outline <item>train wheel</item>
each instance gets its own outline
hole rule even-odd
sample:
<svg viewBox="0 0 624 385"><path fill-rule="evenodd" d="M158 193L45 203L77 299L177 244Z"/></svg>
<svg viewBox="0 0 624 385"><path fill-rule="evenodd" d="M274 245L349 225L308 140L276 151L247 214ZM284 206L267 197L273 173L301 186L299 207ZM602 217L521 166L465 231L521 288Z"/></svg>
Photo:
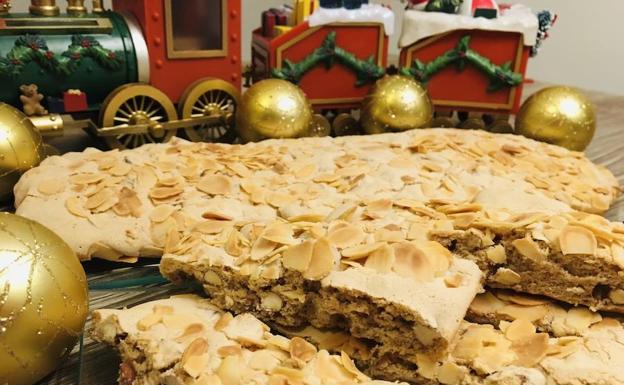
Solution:
<svg viewBox="0 0 624 385"><path fill-rule="evenodd" d="M344 136L355 135L359 134L359 125L357 120L349 113L341 113L334 118L332 125L333 132L335 136Z"/></svg>
<svg viewBox="0 0 624 385"><path fill-rule="evenodd" d="M488 125L487 130L494 133L514 133L514 129L509 120L510 116L507 114L500 114L492 116L492 122Z"/></svg>
<svg viewBox="0 0 624 385"><path fill-rule="evenodd" d="M331 135L331 125L328 119L324 116L320 114L314 114L313 118L311 123L309 132L307 136L312 137L323 137Z"/></svg>
<svg viewBox="0 0 624 385"><path fill-rule="evenodd" d="M201 141L208 142L232 142L236 139L237 135L234 125L235 120L234 118L240 99L240 93L234 86L229 83L219 79L209 78L204 78L195 82L189 86L183 95L179 104L180 116L184 119L205 116L214 116L220 118L218 124L211 124L207 123L189 127L185 129L186 134L190 140L197 142Z"/></svg>
<svg viewBox="0 0 624 385"><path fill-rule="evenodd" d="M114 136L104 136L107 143L111 148L127 149L135 148L148 143L160 143L165 142L175 135L175 131L165 131L160 124L168 121L177 120L177 115L175 107L169 98L161 91L149 85L140 83L134 83L121 86L114 90L104 101L100 115L100 120L102 127L116 127L131 126L139 124L150 124L149 132L134 134L122 134Z"/></svg>

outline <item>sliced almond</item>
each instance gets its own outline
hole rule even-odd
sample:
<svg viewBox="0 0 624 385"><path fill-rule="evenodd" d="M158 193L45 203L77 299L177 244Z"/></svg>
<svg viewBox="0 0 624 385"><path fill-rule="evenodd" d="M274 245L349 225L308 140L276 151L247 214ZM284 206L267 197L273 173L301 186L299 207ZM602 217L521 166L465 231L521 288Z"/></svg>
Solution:
<svg viewBox="0 0 624 385"><path fill-rule="evenodd" d="M544 319L549 311L548 307L544 305L538 306L531 306L529 307L517 305L507 305L497 310L496 313L501 315L505 315L509 317L514 320L522 319L531 322L535 322Z"/></svg>
<svg viewBox="0 0 624 385"><path fill-rule="evenodd" d="M158 205L150 214L150 220L155 223L161 223L170 218L176 209L176 208L170 205Z"/></svg>
<svg viewBox="0 0 624 385"><path fill-rule="evenodd" d="M216 372L221 380L223 385L241 385L241 375L242 373L241 368L241 364L239 356L229 356L225 356Z"/></svg>
<svg viewBox="0 0 624 385"><path fill-rule="evenodd" d="M275 250L278 245L277 243L271 241L264 238L260 237L254 243L251 250L250 258L254 261L259 261L269 256L272 251Z"/></svg>
<svg viewBox="0 0 624 385"><path fill-rule="evenodd" d="M512 322L505 331L505 335L509 340L514 341L525 339L530 337L536 333L536 327L532 323L525 319L519 319Z"/></svg>
<svg viewBox="0 0 624 385"><path fill-rule="evenodd" d="M230 178L222 175L210 175L204 177L198 181L196 187L198 190L211 195L229 195L232 191L233 186Z"/></svg>
<svg viewBox="0 0 624 385"><path fill-rule="evenodd" d="M386 244L385 242L378 242L376 243L366 244L360 245L345 249L341 253L342 257L347 258L353 260L358 260L367 257L374 252Z"/></svg>
<svg viewBox="0 0 624 385"><path fill-rule="evenodd" d="M142 213L142 202L138 197L136 192L126 187L122 187L119 193L118 197L118 201L116 205L117 210L127 214L125 215L131 215L134 217L140 217Z"/></svg>
<svg viewBox="0 0 624 385"><path fill-rule="evenodd" d="M241 355L242 353L242 347L239 345L226 345L228 346L223 346L218 349L217 352L218 353L220 357L234 356Z"/></svg>
<svg viewBox="0 0 624 385"><path fill-rule="evenodd" d="M384 245L379 248L371 253L366 260L364 266L371 269L375 270L379 273L388 273L392 271L392 268L395 262L395 257L393 248L388 245Z"/></svg>
<svg viewBox="0 0 624 385"><path fill-rule="evenodd" d="M149 197L153 199L165 199L174 197L179 195L183 193L184 189L177 187L157 187L150 190Z"/></svg>
<svg viewBox="0 0 624 385"><path fill-rule="evenodd" d="M582 307L578 307L569 310L565 319L565 325L573 329L576 333L581 334L590 328L590 326L601 321L603 317L599 314L593 312L586 308Z"/></svg>
<svg viewBox="0 0 624 385"><path fill-rule="evenodd" d="M202 213L202 218L207 219L225 221L231 221L235 218L223 212L221 212L214 210L209 210Z"/></svg>
<svg viewBox="0 0 624 385"><path fill-rule="evenodd" d="M329 274L334 269L334 258L330 242L325 238L321 238L315 242L311 260L307 269L303 274L304 279L316 280L320 280Z"/></svg>
<svg viewBox="0 0 624 385"><path fill-rule="evenodd" d="M496 264L502 264L506 263L507 259L505 249L502 245L496 245L491 247L486 250L487 259Z"/></svg>
<svg viewBox="0 0 624 385"><path fill-rule="evenodd" d="M490 292L485 292L487 293L477 295L477 296L473 301L470 306L470 310L475 313L479 315L484 315L497 314L495 313L506 305L499 299Z"/></svg>
<svg viewBox="0 0 624 385"><path fill-rule="evenodd" d="M117 162L113 167L108 170L109 173L114 176L124 176L128 174L132 169L131 165L125 162Z"/></svg>
<svg viewBox="0 0 624 385"><path fill-rule="evenodd" d="M578 226L566 225L561 231L559 238L559 243L561 250L564 255L574 254L583 255L596 255L597 243L596 236L591 231L586 228Z"/></svg>
<svg viewBox="0 0 624 385"><path fill-rule="evenodd" d="M159 314L152 313L147 315L138 321L137 325L137 329L141 331L147 331L153 326L161 322L162 320L162 316L163 315Z"/></svg>
<svg viewBox="0 0 624 385"><path fill-rule="evenodd" d="M515 365L523 367L532 367L538 364L546 355L549 345L549 336L545 333L538 333L531 336L520 339L513 342L512 349L517 354L517 360L515 361Z"/></svg>
<svg viewBox="0 0 624 385"><path fill-rule="evenodd" d="M203 234L213 235L214 234L219 234L228 228L232 227L232 222L227 221L211 220L201 222L193 229Z"/></svg>
<svg viewBox="0 0 624 385"><path fill-rule="evenodd" d="M340 359L342 365L347 371L353 375L360 381L370 381L370 378L361 372L355 365L352 359L348 355L348 354L341 350Z"/></svg>
<svg viewBox="0 0 624 385"><path fill-rule="evenodd" d="M260 305L262 309L275 312L281 310L283 306L283 301L281 297L273 292L269 292L269 293L262 295Z"/></svg>
<svg viewBox="0 0 624 385"><path fill-rule="evenodd" d="M234 318L232 314L226 311L216 323L214 327L216 331L221 331L225 329L230 323Z"/></svg>
<svg viewBox="0 0 624 385"><path fill-rule="evenodd" d="M512 286L517 284L521 282L521 276L513 270L506 268L500 267L496 272L490 279L491 280L497 283L508 286Z"/></svg>
<svg viewBox="0 0 624 385"><path fill-rule="evenodd" d="M79 217L86 218L91 214L90 211L84 208L79 198L77 197L69 197L65 202L65 207L71 214Z"/></svg>
<svg viewBox="0 0 624 385"><path fill-rule="evenodd" d="M49 179L45 180L39 184L38 189L39 192L45 195L52 195L57 194L65 190L65 184L62 180L58 179Z"/></svg>
<svg viewBox="0 0 624 385"><path fill-rule="evenodd" d="M314 346L302 338L300 337L295 337L291 339L289 352L292 359L296 361L302 367L316 356L317 350Z"/></svg>
<svg viewBox="0 0 624 385"><path fill-rule="evenodd" d="M272 242L283 245L292 245L298 242L293 238L293 229L291 225L287 223L281 223L277 222L270 225L266 227L264 231L262 232L261 237Z"/></svg>
<svg viewBox="0 0 624 385"><path fill-rule="evenodd" d="M457 288L463 285L463 276L460 274L453 274L455 275L448 276L444 278L445 285L449 288Z"/></svg>
<svg viewBox="0 0 624 385"><path fill-rule="evenodd" d="M611 290L609 294L609 299L616 305L624 305L624 290L620 289L614 289L616 290Z"/></svg>
<svg viewBox="0 0 624 385"><path fill-rule="evenodd" d="M176 337L177 342L178 341L182 341L197 334L199 334L205 331L205 328L203 324L199 323L194 323L189 325L184 329L184 330L180 336Z"/></svg>
<svg viewBox="0 0 624 385"><path fill-rule="evenodd" d="M314 240L307 240L299 244L290 247L284 251L282 260L283 264L286 269L290 269L302 272L306 271L310 265L314 248Z"/></svg>
<svg viewBox="0 0 624 385"><path fill-rule="evenodd" d="M357 245L363 242L366 236L360 227L353 225L349 224L345 226L329 232L327 236L328 240L339 248L346 248Z"/></svg>
<svg viewBox="0 0 624 385"><path fill-rule="evenodd" d="M507 301L514 304L525 306L536 306L545 305L551 303L551 301L547 299L540 298L526 294L522 294L513 292L496 291L496 296L502 300Z"/></svg>
<svg viewBox="0 0 624 385"><path fill-rule="evenodd" d="M267 373L271 372L275 368L280 365L281 361L273 352L267 349L263 349L252 352L249 362L249 366L251 369L261 371Z"/></svg>
<svg viewBox="0 0 624 385"><path fill-rule="evenodd" d="M457 385L461 383L468 373L468 369L460 366L452 362L445 362L439 367L438 372L437 378L440 383L446 385Z"/></svg>
<svg viewBox="0 0 624 385"><path fill-rule="evenodd" d="M521 239L517 239L512 242L512 244L517 251L523 256L532 260L537 261L543 261L548 257L548 253L540 248L538 244L528 235L527 237Z"/></svg>
<svg viewBox="0 0 624 385"><path fill-rule="evenodd" d="M392 245L395 257L395 262L392 268L393 271L404 277L409 277L421 281L431 281L434 277L434 269L429 258L425 255L423 251L414 244L410 242L400 242Z"/></svg>
<svg viewBox="0 0 624 385"><path fill-rule="evenodd" d="M69 180L73 184L83 185L96 183L102 180L106 177L106 174L98 173L100 174L88 173L82 173L84 174L79 174L71 176Z"/></svg>

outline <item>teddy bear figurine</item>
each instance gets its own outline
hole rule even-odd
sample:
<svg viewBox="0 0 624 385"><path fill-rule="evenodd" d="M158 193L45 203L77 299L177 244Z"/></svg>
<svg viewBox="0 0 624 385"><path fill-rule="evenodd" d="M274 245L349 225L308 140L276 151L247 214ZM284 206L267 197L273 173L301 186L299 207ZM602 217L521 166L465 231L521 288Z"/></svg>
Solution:
<svg viewBox="0 0 624 385"><path fill-rule="evenodd" d="M23 105L23 112L28 116L40 116L47 115L48 111L42 106L41 102L45 96L38 92L38 86L35 84L31 84L27 85L25 84L20 86L20 90L23 95L20 95L20 99Z"/></svg>

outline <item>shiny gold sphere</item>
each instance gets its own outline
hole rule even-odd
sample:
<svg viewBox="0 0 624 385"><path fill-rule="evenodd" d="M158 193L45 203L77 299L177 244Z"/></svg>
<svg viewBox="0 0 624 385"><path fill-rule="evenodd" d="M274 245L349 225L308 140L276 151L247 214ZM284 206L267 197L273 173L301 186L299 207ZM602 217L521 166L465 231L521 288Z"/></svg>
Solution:
<svg viewBox="0 0 624 385"><path fill-rule="evenodd" d="M524 102L516 119L515 128L515 133L537 140L561 146L571 150L582 151L587 147L593 138L596 128L596 113L594 105L579 91L573 88L560 86L543 89L536 93Z"/></svg>
<svg viewBox="0 0 624 385"><path fill-rule="evenodd" d="M277 79L269 79L258 82L248 89L243 96L237 112L236 127L239 134L244 141L257 141L269 138L294 138L305 136L313 122L313 112L310 104L302 90L292 83Z"/></svg>
<svg viewBox="0 0 624 385"><path fill-rule="evenodd" d="M82 332L88 312L88 291L85 273L75 253L60 237L40 224L22 217L3 212L0 216L0 384L31 385L53 371L71 351Z"/></svg>
<svg viewBox="0 0 624 385"><path fill-rule="evenodd" d="M361 113L361 125L365 132L369 134L403 131L418 128L427 127L433 119L434 107L426 89L413 79L405 76L395 75L382 78L374 85L371 91L364 101Z"/></svg>
<svg viewBox="0 0 624 385"><path fill-rule="evenodd" d="M4 201L12 197L13 188L23 173L29 169L38 165L45 158L45 151L43 145L41 136L27 117L18 110L4 103L0 103L0 201Z"/></svg>

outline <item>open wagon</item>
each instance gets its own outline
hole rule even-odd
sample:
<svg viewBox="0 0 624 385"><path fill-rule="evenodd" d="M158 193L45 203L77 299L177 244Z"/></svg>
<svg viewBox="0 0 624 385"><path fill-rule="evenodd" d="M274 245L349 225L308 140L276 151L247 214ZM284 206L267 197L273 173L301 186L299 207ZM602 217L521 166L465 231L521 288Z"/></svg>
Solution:
<svg viewBox="0 0 624 385"><path fill-rule="evenodd" d="M520 106L523 84L529 58L538 41L539 24L538 17L524 6L514 6L502 10L500 17L493 19L452 14L423 12L415 10L407 11L404 20L403 34L400 41L401 52L399 64L403 72L427 84L428 90L436 108L436 119L434 124L440 126L456 126L458 122L464 128L487 128L492 131L503 132L510 131L509 115L518 111Z"/></svg>

